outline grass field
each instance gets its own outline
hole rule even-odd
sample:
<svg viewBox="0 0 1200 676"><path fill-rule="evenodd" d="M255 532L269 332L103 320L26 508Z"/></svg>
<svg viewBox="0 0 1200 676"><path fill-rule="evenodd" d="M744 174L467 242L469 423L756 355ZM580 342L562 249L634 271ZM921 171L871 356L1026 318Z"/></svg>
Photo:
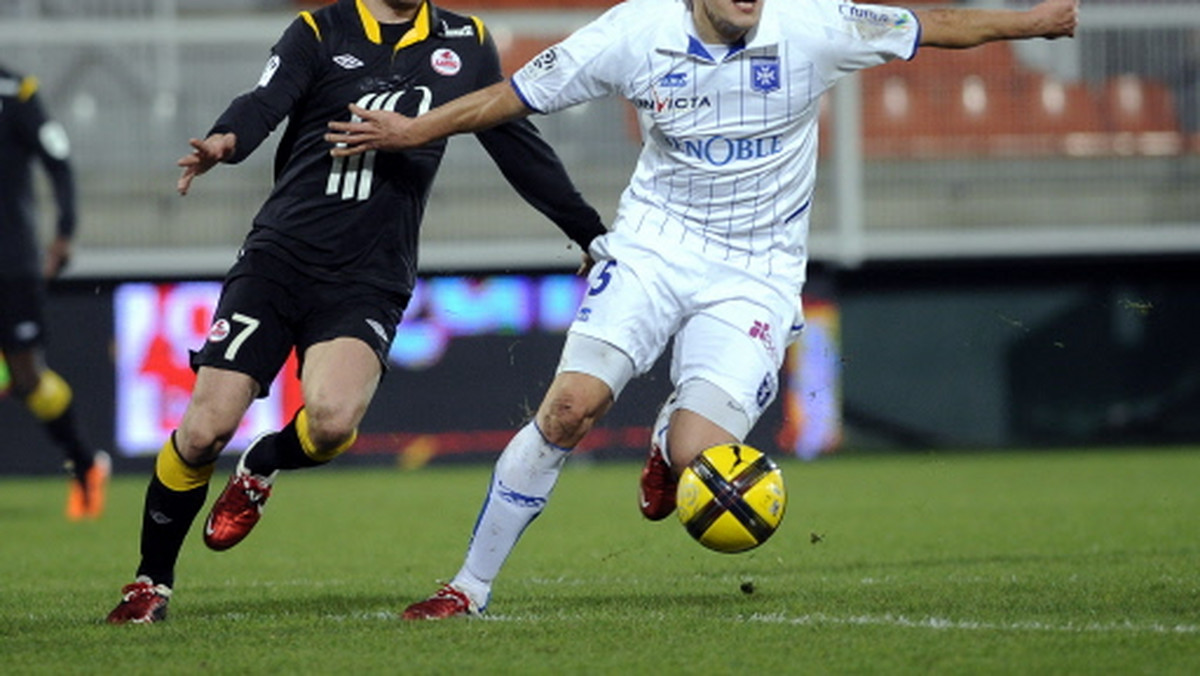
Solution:
<svg viewBox="0 0 1200 676"><path fill-rule="evenodd" d="M325 469L282 476L263 522L251 538L231 552L209 553L194 528L183 551L169 622L150 626L108 626L101 622L135 569L143 476L118 476L107 515L100 523L67 524L60 515L64 487L59 479L0 479L0 669L5 673L474 673L1200 674L1200 450L1115 451L838 457L812 463L782 462L790 493L789 512L774 540L740 556L711 553L692 542L674 519L656 524L642 521L635 508L635 464L570 462L548 511L530 528L495 588L488 618L415 623L398 620L399 611L457 570L491 466L428 467L419 471Z"/></svg>

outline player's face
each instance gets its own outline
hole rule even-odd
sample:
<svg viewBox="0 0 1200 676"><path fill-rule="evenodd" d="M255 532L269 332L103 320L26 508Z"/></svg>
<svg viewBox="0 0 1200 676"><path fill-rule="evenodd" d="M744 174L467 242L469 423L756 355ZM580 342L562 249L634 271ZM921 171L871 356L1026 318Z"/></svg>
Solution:
<svg viewBox="0 0 1200 676"><path fill-rule="evenodd" d="M693 0L693 17L700 38L706 42L731 44L739 39L756 26L760 20L762 7L765 0Z"/></svg>

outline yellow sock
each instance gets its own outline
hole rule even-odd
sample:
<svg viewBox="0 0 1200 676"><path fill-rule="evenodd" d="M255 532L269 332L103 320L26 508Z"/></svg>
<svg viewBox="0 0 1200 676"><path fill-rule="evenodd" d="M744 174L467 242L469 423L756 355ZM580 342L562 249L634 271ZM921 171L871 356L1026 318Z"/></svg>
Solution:
<svg viewBox="0 0 1200 676"><path fill-rule="evenodd" d="M179 454L174 442L173 433L165 443L157 456L155 468L156 475L161 483L173 491L182 492L188 491L208 484L215 469L215 461L206 465L195 467L185 463Z"/></svg>
<svg viewBox="0 0 1200 676"><path fill-rule="evenodd" d="M352 432L349 438L334 448L324 451L317 448L310 435L308 417L306 409L301 409L296 418L296 432L302 449L307 457L318 463L327 463L350 448L357 438L357 429Z"/></svg>

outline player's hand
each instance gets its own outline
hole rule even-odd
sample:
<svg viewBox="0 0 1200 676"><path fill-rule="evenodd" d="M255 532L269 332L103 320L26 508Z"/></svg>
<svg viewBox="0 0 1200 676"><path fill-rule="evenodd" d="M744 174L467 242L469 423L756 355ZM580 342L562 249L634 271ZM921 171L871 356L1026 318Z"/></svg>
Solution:
<svg viewBox="0 0 1200 676"><path fill-rule="evenodd" d="M576 270L576 275L580 277L586 277L595 264L594 260L588 253L583 252L580 267Z"/></svg>
<svg viewBox="0 0 1200 676"><path fill-rule="evenodd" d="M186 195L194 178L205 173L214 166L234 154L236 147L236 135L231 133L221 133L211 135L202 141L194 138L189 140L189 145L194 149L191 153L182 157L177 162L177 166L184 168L177 182L177 190L182 195Z"/></svg>
<svg viewBox="0 0 1200 676"><path fill-rule="evenodd" d="M1079 0L1045 0L1029 10L1036 16L1042 37L1049 39L1064 37L1074 37L1078 23L1079 9Z"/></svg>
<svg viewBox="0 0 1200 676"><path fill-rule="evenodd" d="M56 278L67 266L71 257L72 243L70 238L59 235L47 246L43 268L43 274L46 279Z"/></svg>
<svg viewBox="0 0 1200 676"><path fill-rule="evenodd" d="M392 111L368 110L351 103L349 107L351 118L350 122L334 121L327 123L330 130L325 136L325 140L335 145L329 152L333 157L344 157L362 154L371 150L397 151L415 147L422 144L411 131L413 119Z"/></svg>

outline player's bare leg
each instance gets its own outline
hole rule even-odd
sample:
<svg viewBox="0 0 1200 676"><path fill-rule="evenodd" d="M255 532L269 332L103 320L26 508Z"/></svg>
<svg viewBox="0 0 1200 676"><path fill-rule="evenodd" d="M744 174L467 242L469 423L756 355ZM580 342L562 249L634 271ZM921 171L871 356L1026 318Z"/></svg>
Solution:
<svg viewBox="0 0 1200 676"><path fill-rule="evenodd" d="M282 430L261 436L246 450L205 522L204 541L210 549L221 551L231 548L247 537L260 519L279 471L321 465L329 462L349 448L357 437L357 428L376 390L382 370L379 359L368 345L355 338L342 337L314 345L307 350L301 375L302 391L305 405Z"/></svg>
<svg viewBox="0 0 1200 676"><path fill-rule="evenodd" d="M676 476L704 450L721 444L739 442L737 437L699 413L681 407L673 414L668 435L668 451L673 472Z"/></svg>

